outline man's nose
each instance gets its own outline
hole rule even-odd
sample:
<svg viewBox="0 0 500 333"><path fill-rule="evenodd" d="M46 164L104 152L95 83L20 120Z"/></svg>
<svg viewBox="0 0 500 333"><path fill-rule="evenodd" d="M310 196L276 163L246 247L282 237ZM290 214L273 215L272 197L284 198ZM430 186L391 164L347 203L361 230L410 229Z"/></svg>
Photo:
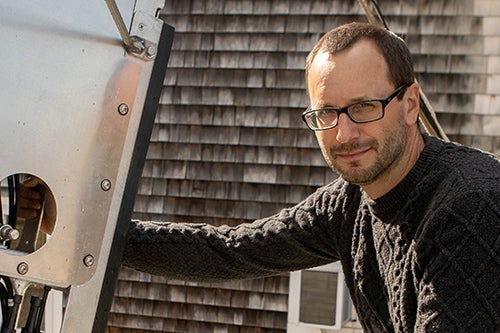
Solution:
<svg viewBox="0 0 500 333"><path fill-rule="evenodd" d="M336 128L337 131L336 136L336 140L340 143L344 143L349 142L355 139L359 136L359 124L354 123L347 114L344 113L339 115L338 120L338 124Z"/></svg>

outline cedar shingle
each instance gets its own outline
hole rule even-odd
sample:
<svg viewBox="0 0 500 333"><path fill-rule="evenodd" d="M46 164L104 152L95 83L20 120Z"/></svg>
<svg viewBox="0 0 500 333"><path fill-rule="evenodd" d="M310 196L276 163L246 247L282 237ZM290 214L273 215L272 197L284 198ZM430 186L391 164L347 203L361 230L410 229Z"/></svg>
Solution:
<svg viewBox="0 0 500 333"><path fill-rule="evenodd" d="M164 108L160 108L157 120L158 125L154 127L152 138L152 142L165 141L174 141L178 138L181 139L179 132L178 126L164 126L170 124L175 125L229 126L236 130L234 127L242 126L247 127L265 127L298 128L302 129L306 127L302 121L301 114L307 103L303 103L297 108L285 108L268 106L252 107L254 108L227 106L212 107L203 105L197 106L193 106L179 105L175 107ZM182 126L182 131L190 130ZM259 117L258 121L251 116Z"/></svg>
<svg viewBox="0 0 500 333"><path fill-rule="evenodd" d="M253 12L254 16L255 14L259 15L262 14L269 15L270 11L271 13L273 9L273 3L270 1L262 1L256 0L258 1L254 1ZM278 13L273 13L276 14L280 14Z"/></svg>
<svg viewBox="0 0 500 333"><path fill-rule="evenodd" d="M198 33L187 33L182 36L182 38L175 38L173 43L174 43L176 49L183 50L200 50L201 48L201 43L202 37L208 37Z"/></svg>
<svg viewBox="0 0 500 333"><path fill-rule="evenodd" d="M480 95L476 95L474 101L474 106L470 108L474 113L483 114L489 114L496 115L500 114L500 99L493 95L488 95L482 94Z"/></svg>
<svg viewBox="0 0 500 333"><path fill-rule="evenodd" d="M186 178L187 170L187 165L181 161L164 161L162 166L162 170L161 174L158 175L154 178L158 177L158 178L162 177L167 179L171 178L176 179L182 179Z"/></svg>
<svg viewBox="0 0 500 333"><path fill-rule="evenodd" d="M488 62L487 71L488 73L499 74L500 74L500 56L491 56L488 56L487 64Z"/></svg>
<svg viewBox="0 0 500 333"><path fill-rule="evenodd" d="M495 95L500 95L500 75L488 75L487 80L487 88L485 92L488 94Z"/></svg>
<svg viewBox="0 0 500 333"><path fill-rule="evenodd" d="M199 2L205 5L205 8L203 13L201 14L220 14L224 12L224 10L225 2L217 0L195 0L193 1Z"/></svg>
<svg viewBox="0 0 500 333"><path fill-rule="evenodd" d="M239 15L246 14L252 14L253 10L253 1L251 0L226 0L224 6L224 14L235 14Z"/></svg>
<svg viewBox="0 0 500 333"><path fill-rule="evenodd" d="M244 34L240 33L236 34L227 34L221 33L214 36L214 48L217 50L244 50L249 48L250 44L250 34ZM253 46L252 44L252 49L257 49Z"/></svg>
<svg viewBox="0 0 500 333"><path fill-rule="evenodd" d="M492 36L490 37L488 36L484 38L484 54L491 55L496 55L500 54L500 37L496 36Z"/></svg>
<svg viewBox="0 0 500 333"><path fill-rule="evenodd" d="M283 274L279 275L264 278L249 280L242 280L230 281L223 283L205 283L189 281L170 280L159 276L153 276L149 281L160 283L164 282L173 285L178 285L194 287L220 288L224 289L248 291L264 293L281 294L286 294L288 289L288 274ZM142 280L141 275L130 269L124 269L125 273L122 278L135 281L138 280ZM287 288L283 288L285 284Z"/></svg>
<svg viewBox="0 0 500 333"><path fill-rule="evenodd" d="M168 196L175 197L202 198L210 198L218 200L268 202L283 206L287 206L292 205L313 192L315 187L311 185L304 186L284 184L286 185L274 184L270 185L262 184L229 182L221 184L213 181L197 180L182 180L170 179L167 184ZM152 195L147 191L142 192L138 192L138 197L136 203L143 202L147 202L147 196ZM294 199L289 198L293 193ZM145 212L145 207L140 211Z"/></svg>
<svg viewBox="0 0 500 333"><path fill-rule="evenodd" d="M437 54L450 55L448 54L463 55L474 54L478 50L482 50L483 46L483 40L474 36L436 36L420 36L420 42L421 46L418 53L429 54Z"/></svg>
<svg viewBox="0 0 500 333"><path fill-rule="evenodd" d="M278 44L281 38L285 38L283 34L279 35L269 34L261 34L257 35L249 35L249 45L252 50L273 52L278 50Z"/></svg>
<svg viewBox="0 0 500 333"><path fill-rule="evenodd" d="M170 3L162 9L162 13L167 14L173 13L174 12L178 14L190 14L192 6L191 5L192 1L191 0L187 0L187 1L178 2L174 2Z"/></svg>
<svg viewBox="0 0 500 333"><path fill-rule="evenodd" d="M487 86L487 76L480 75L482 76L465 74L435 74L419 73L418 78L419 82L425 91L429 91L431 93L435 92L446 93L463 93L467 94L473 92L473 93L485 91Z"/></svg>
<svg viewBox="0 0 500 333"><path fill-rule="evenodd" d="M416 55L414 57L415 69L419 71L426 71L434 73L459 73L463 74L467 73L474 74L481 74L487 71L488 57L480 55Z"/></svg>
<svg viewBox="0 0 500 333"><path fill-rule="evenodd" d="M290 0L273 0L272 3L271 13L270 13L272 18L273 15L280 14L285 14L285 15L289 14L290 8ZM261 1L259 0L255 0L255 3L259 3Z"/></svg>
<svg viewBox="0 0 500 333"><path fill-rule="evenodd" d="M496 36L498 33L498 28L500 25L500 15L499 15L495 17L485 17L482 21L482 28L484 35L491 36Z"/></svg>
<svg viewBox="0 0 500 333"><path fill-rule="evenodd" d="M289 6L289 13L292 15L309 15L311 11L311 7L312 1L290 1Z"/></svg>
<svg viewBox="0 0 500 333"><path fill-rule="evenodd" d="M211 35L203 34L201 40L200 50L205 50L212 51L216 49L215 46L215 39L213 35Z"/></svg>
<svg viewBox="0 0 500 333"><path fill-rule="evenodd" d="M218 17L211 15L204 15L204 12L200 12L200 15L196 15L198 13L193 13L194 15L190 15L190 17L186 20L191 23L187 25L187 31L196 32L201 32L212 31L216 28L218 21L219 23ZM168 23L175 26L175 22Z"/></svg>

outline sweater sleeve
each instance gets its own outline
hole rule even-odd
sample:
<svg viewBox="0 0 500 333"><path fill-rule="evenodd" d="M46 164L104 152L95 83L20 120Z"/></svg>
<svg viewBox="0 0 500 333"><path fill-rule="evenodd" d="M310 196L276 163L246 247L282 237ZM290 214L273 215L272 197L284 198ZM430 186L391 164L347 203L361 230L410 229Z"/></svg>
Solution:
<svg viewBox="0 0 500 333"><path fill-rule="evenodd" d="M418 272L420 276L417 280L418 297L416 325L416 332L498 332L500 327L500 195L498 189L469 191L436 211L430 222L425 228L416 249L419 254Z"/></svg>
<svg viewBox="0 0 500 333"><path fill-rule="evenodd" d="M283 272L326 264L338 259L337 251L331 239L335 224L329 223L329 211L331 195L325 193L317 192L293 208L285 209L273 216L233 227L223 226L217 227L207 224L131 221L128 240L124 255L123 265L142 271L171 278L211 282L234 279L252 278L273 275Z"/></svg>

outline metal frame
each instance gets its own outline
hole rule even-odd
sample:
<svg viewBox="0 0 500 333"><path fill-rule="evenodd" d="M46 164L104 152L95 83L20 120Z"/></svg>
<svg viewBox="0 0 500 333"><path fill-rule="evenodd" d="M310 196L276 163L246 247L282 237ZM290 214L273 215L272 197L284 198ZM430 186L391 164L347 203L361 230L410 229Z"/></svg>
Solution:
<svg viewBox="0 0 500 333"><path fill-rule="evenodd" d="M57 217L54 232L43 246L33 251L23 251L6 247L0 250L0 274L12 281L16 294L23 296L28 286L41 285L64 291L68 298L61 332L104 332L130 219L160 96L175 29L160 20L158 15L165 2L158 0L119 1L116 6L125 21L130 22L130 35L137 48L130 48L125 45L104 2L41 0L20 0L0 3L0 37L4 45L0 52L0 104L0 142L5 143L0 155L0 179L19 174L35 175L47 184L57 203Z"/></svg>

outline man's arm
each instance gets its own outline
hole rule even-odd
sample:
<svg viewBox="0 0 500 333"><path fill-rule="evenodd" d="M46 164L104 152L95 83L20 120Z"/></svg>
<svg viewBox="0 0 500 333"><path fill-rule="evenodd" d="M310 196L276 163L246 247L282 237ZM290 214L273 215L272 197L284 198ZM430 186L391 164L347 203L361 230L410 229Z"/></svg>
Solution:
<svg viewBox="0 0 500 333"><path fill-rule="evenodd" d="M315 205L321 206L316 200L322 200L317 193L291 209L284 209L280 213L268 218L258 220L250 224L244 224L234 227L223 226L217 227L205 224L191 224L131 221L128 243L124 255L124 264L138 270L178 279L204 281L218 281L236 279L261 277L325 264L339 259L332 240L335 226Z"/></svg>
<svg viewBox="0 0 500 333"><path fill-rule="evenodd" d="M419 293L416 332L498 332L500 328L500 197L499 189L491 191L476 191L462 196L451 205L437 211L432 222L423 233L424 242L419 242L416 249L421 258L420 263L421 275L417 287Z"/></svg>

